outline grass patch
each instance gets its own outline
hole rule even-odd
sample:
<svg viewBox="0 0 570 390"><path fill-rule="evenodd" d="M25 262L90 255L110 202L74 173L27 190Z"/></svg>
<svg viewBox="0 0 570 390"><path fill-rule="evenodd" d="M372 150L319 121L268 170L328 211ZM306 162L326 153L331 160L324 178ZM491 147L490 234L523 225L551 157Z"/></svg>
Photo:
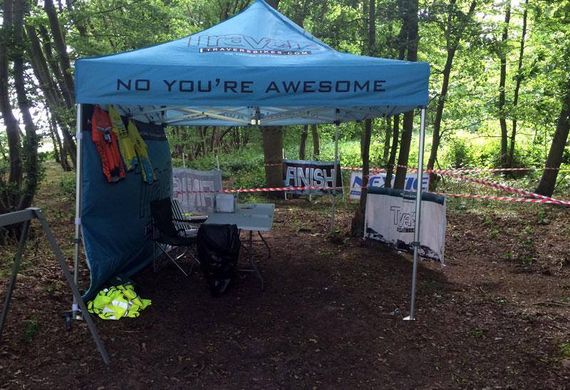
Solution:
<svg viewBox="0 0 570 390"><path fill-rule="evenodd" d="M36 318L32 318L32 319L24 321L24 325L22 334L22 338L23 342L28 343L28 344L32 342L34 338L39 332L39 324Z"/></svg>

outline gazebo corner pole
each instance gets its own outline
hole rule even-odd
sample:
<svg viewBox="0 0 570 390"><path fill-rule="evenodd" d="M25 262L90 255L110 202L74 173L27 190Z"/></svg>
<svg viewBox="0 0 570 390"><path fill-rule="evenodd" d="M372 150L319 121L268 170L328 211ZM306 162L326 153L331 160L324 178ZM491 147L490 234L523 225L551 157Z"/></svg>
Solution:
<svg viewBox="0 0 570 390"><path fill-rule="evenodd" d="M81 189L82 173L82 125L82 114L83 108L81 104L77 104L76 107L77 116L76 121L76 186L75 219L74 250L74 257L73 280L74 284L78 287L79 259L80 255L81 233L81 215L82 193ZM78 304L74 295L71 314L73 319L80 312Z"/></svg>
<svg viewBox="0 0 570 390"><path fill-rule="evenodd" d="M415 219L414 240L413 244L414 248L413 259L412 282L411 292L410 311L409 316L404 318L406 320L415 320L415 306L416 288L417 268L420 245L421 199L422 193L423 169L424 148L425 136L426 114L426 108L421 108L421 119L419 143L418 162L416 199L415 212L416 217Z"/></svg>
<svg viewBox="0 0 570 390"><path fill-rule="evenodd" d="M336 112L337 116L335 123L335 145L334 170L333 185L334 189L332 193L333 197L332 211L331 226L331 233L333 233L335 228L336 201L336 193L338 184L337 181L337 175L339 171L339 158L338 147L339 131L340 123L338 117L339 111L337 108Z"/></svg>

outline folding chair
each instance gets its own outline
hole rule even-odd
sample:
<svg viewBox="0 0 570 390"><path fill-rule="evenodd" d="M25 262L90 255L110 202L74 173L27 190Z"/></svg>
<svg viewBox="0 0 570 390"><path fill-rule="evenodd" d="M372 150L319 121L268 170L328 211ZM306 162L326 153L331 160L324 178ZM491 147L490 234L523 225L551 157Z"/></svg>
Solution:
<svg viewBox="0 0 570 390"><path fill-rule="evenodd" d="M191 248L197 243L197 235L199 224L205 221L207 217L203 217L191 219L184 218L178 203L170 198L165 198L151 201L150 205L153 228L152 239L161 253L181 271L187 278L192 271L195 264L199 264L198 260L191 252ZM182 258L187 256L191 258L192 264L189 273L184 270L179 262ZM182 248L182 252L174 253L177 248Z"/></svg>

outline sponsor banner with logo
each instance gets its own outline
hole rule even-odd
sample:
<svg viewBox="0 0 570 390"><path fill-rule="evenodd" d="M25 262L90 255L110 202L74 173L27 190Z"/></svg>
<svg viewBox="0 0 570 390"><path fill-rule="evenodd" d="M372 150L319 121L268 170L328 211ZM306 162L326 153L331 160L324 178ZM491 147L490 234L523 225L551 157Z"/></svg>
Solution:
<svg viewBox="0 0 570 390"><path fill-rule="evenodd" d="M328 193L342 193L342 190L325 190L342 186L342 181L340 163L335 167L335 162L308 161L304 160L283 160L283 182L285 187L293 186L294 187L318 187L323 189L300 190L287 192L291 194L304 195L320 195Z"/></svg>
<svg viewBox="0 0 570 390"><path fill-rule="evenodd" d="M365 238L377 240L389 245L398 250L413 252L413 247L415 224L415 193L383 188L371 188L368 193L366 205L365 220ZM444 255L446 224L446 204L444 196L428 193L422 193L422 200L419 255L426 258L444 262Z"/></svg>
<svg viewBox="0 0 570 390"><path fill-rule="evenodd" d="M216 170L204 171L182 168L173 168L173 197L178 200L182 208L183 212L200 213L214 212L215 201L215 193L222 190L221 170Z"/></svg>
<svg viewBox="0 0 570 390"><path fill-rule="evenodd" d="M360 199L362 182L362 171L351 171L350 188L350 199ZM378 173L370 176L368 186L376 188L385 188L386 173ZM406 175L404 191L417 191L417 175L414 173L410 173ZM428 191L429 187L429 174L424 174L422 180L422 191ZM395 176L393 174L392 177L391 184L393 185Z"/></svg>

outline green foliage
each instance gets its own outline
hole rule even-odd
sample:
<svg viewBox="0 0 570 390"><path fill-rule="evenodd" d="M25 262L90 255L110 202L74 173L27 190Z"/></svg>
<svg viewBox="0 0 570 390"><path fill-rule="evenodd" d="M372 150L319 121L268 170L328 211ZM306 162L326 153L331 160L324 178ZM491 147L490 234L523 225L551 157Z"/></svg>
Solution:
<svg viewBox="0 0 570 390"><path fill-rule="evenodd" d="M258 145L230 152L218 155L213 154L188 162L187 167L195 169L205 170L216 169L218 161L222 173L226 188L248 188L261 187L265 184L264 161L262 150ZM174 166L182 166L181 159L176 159L172 162Z"/></svg>
<svg viewBox="0 0 570 390"><path fill-rule="evenodd" d="M34 338L39 332L39 326L38 321L34 316L32 319L24 321L24 327L22 333L22 340L26 343L31 343Z"/></svg>
<svg viewBox="0 0 570 390"><path fill-rule="evenodd" d="M76 186L76 179L75 175L71 174L65 174L61 176L59 183L59 190L61 195L69 199L75 198Z"/></svg>
<svg viewBox="0 0 570 390"><path fill-rule="evenodd" d="M570 342L565 342L560 345L560 351L563 358L570 358Z"/></svg>
<svg viewBox="0 0 570 390"><path fill-rule="evenodd" d="M446 152L444 159L447 163L445 166L456 168L466 167L475 165L472 150L466 142L465 140L456 138L451 141Z"/></svg>

